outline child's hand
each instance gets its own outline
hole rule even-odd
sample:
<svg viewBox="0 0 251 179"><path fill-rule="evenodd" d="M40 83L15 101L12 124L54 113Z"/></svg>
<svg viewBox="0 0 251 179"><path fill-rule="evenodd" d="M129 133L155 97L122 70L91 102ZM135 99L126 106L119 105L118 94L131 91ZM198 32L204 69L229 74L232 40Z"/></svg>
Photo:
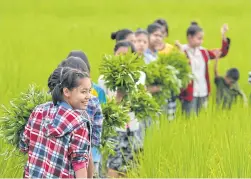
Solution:
<svg viewBox="0 0 251 179"><path fill-rule="evenodd" d="M118 89L116 95L116 102L119 103L121 102L126 94L126 93L121 90Z"/></svg>
<svg viewBox="0 0 251 179"><path fill-rule="evenodd" d="M154 85L152 86L148 86L148 91L153 94L156 93L160 92L162 90L161 86Z"/></svg>
<svg viewBox="0 0 251 179"><path fill-rule="evenodd" d="M221 33L224 38L226 33L229 29L228 26L228 24L223 24L222 28L221 29Z"/></svg>
<svg viewBox="0 0 251 179"><path fill-rule="evenodd" d="M216 62L220 57L222 53L220 50L216 49L214 50L213 51L213 52L216 58L215 57Z"/></svg>
<svg viewBox="0 0 251 179"><path fill-rule="evenodd" d="M183 51L182 50L182 44L178 41L180 40L176 40L175 42L175 46L179 48L179 50Z"/></svg>

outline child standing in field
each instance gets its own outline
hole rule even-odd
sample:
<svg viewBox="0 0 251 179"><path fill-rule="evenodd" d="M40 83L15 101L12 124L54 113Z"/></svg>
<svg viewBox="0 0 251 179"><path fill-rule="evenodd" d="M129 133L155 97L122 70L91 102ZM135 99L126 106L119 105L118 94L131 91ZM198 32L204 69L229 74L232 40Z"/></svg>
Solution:
<svg viewBox="0 0 251 179"><path fill-rule="evenodd" d="M154 24L150 24L147 29L148 35L149 33L149 46L147 50L145 51L144 56L144 60L146 64L148 64L153 61L157 60L158 56L158 48L162 42L163 39L162 28L159 24L155 23Z"/></svg>
<svg viewBox="0 0 251 179"><path fill-rule="evenodd" d="M158 53L161 54L168 54L173 49L173 45L170 44L165 42L165 37L166 39L169 35L169 27L165 19L158 19L153 22L159 24L162 28L163 37L164 37L162 42L161 43L158 47Z"/></svg>
<svg viewBox="0 0 251 179"><path fill-rule="evenodd" d="M188 85L187 89L183 90L180 96L182 100L182 111L189 115L191 112L195 112L198 114L199 110L203 107L207 107L207 100L210 93L210 84L208 66L208 60L216 58L215 51L221 52L220 58L226 56L228 52L230 43L230 39L226 37L226 33L228 29L227 25L224 25L221 30L222 36L222 45L221 49L214 50L208 50L201 47L203 40L204 35L203 31L201 27L199 27L197 23L193 22L187 30L187 36L188 44L180 47L186 54L189 59L189 62L191 66L193 75L194 75L194 80Z"/></svg>
<svg viewBox="0 0 251 179"><path fill-rule="evenodd" d="M52 74L49 83L54 83L54 79L60 79L60 83L57 84L51 94L53 102L42 104L36 107L31 114L22 136L21 135L20 147L23 152L28 153L28 160L25 167L24 178L87 178L87 171L90 153L90 140L91 130L88 116L84 111L87 107L90 96L91 85L91 81L88 75L77 70L69 68L57 68Z"/></svg>
<svg viewBox="0 0 251 179"><path fill-rule="evenodd" d="M125 127L120 128L116 128L117 136L108 139L112 141L116 144L114 149L114 155L110 155L107 162L108 172L108 177L117 178L126 174L127 169L127 165L133 160L133 155L142 149L143 145L142 128L141 124L137 120L134 112L129 112L128 114L131 120L128 124L125 124ZM114 52L115 55L123 55L129 52L134 51L134 46L129 42L120 42L115 45ZM115 92L109 93L110 97L115 97L117 102L117 103L121 103L126 95L123 91L118 90ZM145 75L142 71L139 81L134 85L138 85L140 84L144 85L145 81ZM104 80L100 79L101 85L107 91Z"/></svg>
<svg viewBox="0 0 251 179"><path fill-rule="evenodd" d="M114 40L116 40L116 43L125 41L132 42L130 43L135 44L135 36L133 32L134 31L132 31L128 29L123 29L116 32L113 32L111 35L111 39Z"/></svg>
<svg viewBox="0 0 251 179"><path fill-rule="evenodd" d="M131 42L125 41L121 41L123 42L119 42L115 45L114 50L114 54L117 55L121 55L125 54L129 52L134 53L136 52L136 50L134 46ZM105 81L103 79L103 75L101 75L98 79L98 83L100 87L104 90L105 94L109 97L113 97L116 96L116 92L110 90L105 87Z"/></svg>
<svg viewBox="0 0 251 179"><path fill-rule="evenodd" d="M225 77L219 76L218 69L218 59L217 57L215 64L214 70L215 76L215 83L217 90L216 97L216 101L218 106L222 106L223 109L230 109L232 105L232 103L236 101L238 96L242 98L246 104L247 102L247 100L245 94L241 91L239 87L238 82L240 75L238 69L234 68L229 69L226 74Z"/></svg>
<svg viewBox="0 0 251 179"><path fill-rule="evenodd" d="M164 37L162 42L161 43L158 47L158 54L167 54L171 52L173 50L174 46L170 44L165 42L165 37L166 39L169 35L169 27L166 21L167 20L162 19L158 19L153 22L159 24L162 28L163 37ZM177 96L173 95L172 94L171 98L166 100L166 104L163 106L164 110L167 114L167 116L169 120L173 120L175 118L176 110L176 106L177 106L176 102Z"/></svg>
<svg viewBox="0 0 251 179"><path fill-rule="evenodd" d="M93 95L94 88L93 83L92 84L91 98L89 100L88 105L86 110L89 116L89 118L92 123L92 136L91 140L92 148L91 147L92 153L92 158L91 162L93 162L94 166L94 174L96 177L99 176L99 166L101 162L101 154L98 148L99 148L101 141L101 137L103 122L103 116L101 106L100 104L106 102L106 98L104 92L101 87L97 86L99 85L94 85L99 88L98 89L99 92L94 93L96 95ZM85 72L89 74L90 70L90 65L88 59L85 54L81 51L72 51L69 55L70 57L62 62L59 66L62 67L68 67L80 70L81 72ZM50 86L50 90L52 88L53 90L54 86Z"/></svg>

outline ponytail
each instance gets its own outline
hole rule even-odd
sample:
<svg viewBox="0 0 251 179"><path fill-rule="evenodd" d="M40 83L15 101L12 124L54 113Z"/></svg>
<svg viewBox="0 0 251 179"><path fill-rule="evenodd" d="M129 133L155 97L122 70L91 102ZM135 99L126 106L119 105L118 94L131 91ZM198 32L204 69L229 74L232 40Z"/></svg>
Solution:
<svg viewBox="0 0 251 179"><path fill-rule="evenodd" d="M63 89L66 88L70 90L79 86L79 80L83 78L89 78L89 75L86 73L82 73L81 71L67 67L58 67L58 68L54 70L54 71L50 76L48 80L48 86L50 90L52 97L52 99L55 106L58 102L64 101L63 100Z"/></svg>

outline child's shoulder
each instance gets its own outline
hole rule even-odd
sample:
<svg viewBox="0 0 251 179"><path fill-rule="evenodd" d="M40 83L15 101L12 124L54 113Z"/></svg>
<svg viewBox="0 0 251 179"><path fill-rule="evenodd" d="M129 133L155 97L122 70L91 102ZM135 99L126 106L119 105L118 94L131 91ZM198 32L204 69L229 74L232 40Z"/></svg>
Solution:
<svg viewBox="0 0 251 179"><path fill-rule="evenodd" d="M93 83L93 88L99 93L100 92L104 92L104 90L97 84Z"/></svg>
<svg viewBox="0 0 251 179"><path fill-rule="evenodd" d="M88 107L89 105L89 104L93 106L94 105L95 105L99 104L99 100L97 96L91 95L90 100L89 98Z"/></svg>
<svg viewBox="0 0 251 179"><path fill-rule="evenodd" d="M224 77L220 76L217 76L217 78L216 76L214 80L217 87L221 85L222 83L223 85L225 81Z"/></svg>
<svg viewBox="0 0 251 179"><path fill-rule="evenodd" d="M45 102L47 103L40 104L35 107L33 111L33 112L37 113L41 113L45 111L50 109L50 108L54 107L53 102Z"/></svg>

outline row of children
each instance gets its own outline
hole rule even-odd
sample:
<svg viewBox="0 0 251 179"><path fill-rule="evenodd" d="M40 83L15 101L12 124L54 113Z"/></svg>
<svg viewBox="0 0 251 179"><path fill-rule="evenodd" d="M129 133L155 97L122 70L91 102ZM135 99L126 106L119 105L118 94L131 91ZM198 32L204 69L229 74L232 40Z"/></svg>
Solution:
<svg viewBox="0 0 251 179"><path fill-rule="evenodd" d="M192 22L188 28L186 33L187 39L187 44L182 45L177 40L174 46L165 42L165 37L168 37L169 31L168 25L164 19L157 19L154 23L149 25L146 30L138 29L135 33L128 29L124 29L112 34L111 38L116 40L115 54L119 54L127 52L129 46L132 50L132 52L136 52L143 57L146 65L158 59L158 54L169 54L175 46L179 48L181 52L185 53L188 58L188 63L190 64L194 79L188 86L186 89L183 89L179 97L182 103L182 111L189 115L192 111L198 113L201 108L207 106L208 99L211 89L210 84L208 62L212 59L216 59L215 71L217 71L218 61L221 58L225 57L228 53L230 45L230 39L226 37L226 32L228 31L228 27L225 23L221 28L222 42L222 48L210 50L202 47L203 39L204 35L203 30L196 22ZM223 108L230 107L234 99L240 95L245 99L245 95L241 91L236 83L239 79L239 71L235 68L230 68L224 78L215 73L215 82L217 89L217 104L223 104ZM177 97L173 96L171 99L167 99L167 106L165 107L169 115L169 119L175 117L176 107L176 101ZM158 92L162 88L159 86L152 86L148 88L151 93Z"/></svg>
<svg viewBox="0 0 251 179"><path fill-rule="evenodd" d="M68 58L59 65L50 76L48 80L48 86L52 96L53 102L39 105L34 109L26 126L20 142L20 148L29 155L24 174L25 177L45 178L49 177L66 178L73 178L77 177L84 178L93 176L93 171L98 173L101 160L101 156L98 148L100 144L103 119L100 103L106 103L106 96L115 96L118 103L120 103L125 95L122 91L109 91L105 86L104 80L100 76L99 81L99 86L90 81L90 65L86 56L82 51L74 51L69 54ZM224 36L227 30L227 26L222 27L222 32L223 40L221 49L207 50L201 47L203 36L203 31L198 25L193 23L187 30L188 45L175 44L186 53L193 73L195 78L188 88L182 92L181 97L183 110L189 114L192 110L198 112L201 107L206 104L207 98L210 91L210 86L208 70L208 60L225 56L228 52L230 40ZM115 55L122 55L130 51L135 52L143 56L146 64L151 62L157 60L159 53L169 53L174 46L164 43L164 37L168 37L168 26L164 19L157 19L153 24L149 25L146 31L140 29L134 33L127 29L122 30L112 34L112 39L116 39L116 44L114 50ZM109 177L118 177L126 172L126 166L133 158L134 153L140 151L143 147L144 130L148 124L138 122L133 113L129 113L131 120L125 127L117 130L117 136L111 139L117 144L114 150L115 155L109 156L107 165ZM225 78L217 77L215 81L218 86L219 100L227 103L232 100L234 95L239 94L238 90L233 90L232 86L239 79L239 74L237 69L230 69ZM167 99L167 107L170 114L174 116L176 104L176 96L171 99ZM161 90L161 86L147 86L148 92L155 93ZM145 74L141 72L141 78L137 84L145 84Z"/></svg>
<svg viewBox="0 0 251 179"><path fill-rule="evenodd" d="M177 47L181 52L185 53L188 59L188 63L190 64L192 73L194 77L192 81L185 90L183 88L179 98L182 103L182 111L189 116L192 112L198 115L201 108L207 108L208 98L210 91L209 68L208 66L209 60L214 59L216 60L214 71L215 71L215 82L217 89L217 94L216 98L217 104L222 106L223 109L230 108L235 99L240 95L245 101L245 95L239 88L237 82L239 79L239 73L238 69L234 68L229 69L225 77L220 76L218 72L218 60L228 54L230 43L230 39L226 37L226 32L228 31L228 27L225 23L221 29L222 41L222 47L218 49L209 50L202 47L203 38L204 34L202 29L198 24L194 22L188 27L186 35L187 37L187 44L183 45L176 41L175 46L165 43L165 39L168 35L169 30L166 21L163 19L157 19L154 23L149 25L146 30L139 29L135 32L128 29L119 30L118 32L112 33L111 38L116 41L114 52L115 55L122 55L131 51L143 57L145 64L148 64L158 59L158 54L167 54ZM108 176L117 177L126 172L126 164L133 160L133 155L143 148L144 131L151 121L146 121L149 123L139 123L133 113L129 113L131 120L126 126L125 128L117 130L117 136L113 140L118 143L114 149L115 155L109 157L108 162ZM176 109L176 100L178 97L174 96L166 100L167 104L163 107L167 113L170 120L175 117ZM108 97L116 96L117 101L120 102L126 94L118 90L116 92L110 91L105 86L105 82L101 76L98 83L105 91ZM147 86L148 91L153 94L161 91L161 86ZM146 76L141 72L141 77L137 84L141 84L145 85Z"/></svg>

